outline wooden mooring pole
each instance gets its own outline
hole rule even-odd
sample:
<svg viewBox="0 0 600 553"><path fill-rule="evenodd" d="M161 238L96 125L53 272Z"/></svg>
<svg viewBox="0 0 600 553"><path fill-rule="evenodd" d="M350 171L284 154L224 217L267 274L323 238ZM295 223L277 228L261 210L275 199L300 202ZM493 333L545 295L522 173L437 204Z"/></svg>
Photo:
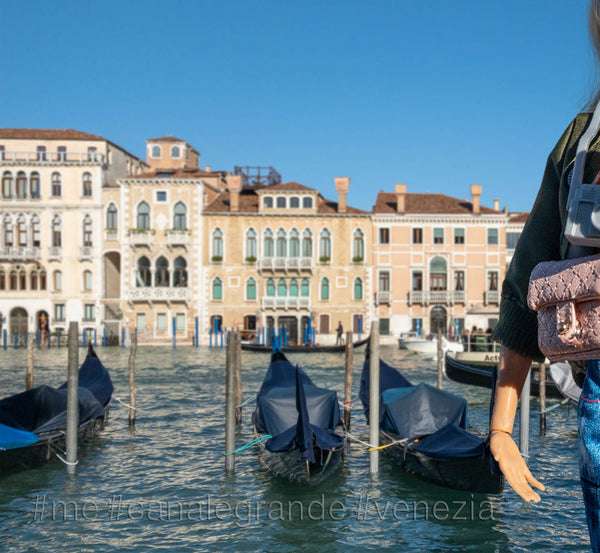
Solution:
<svg viewBox="0 0 600 553"><path fill-rule="evenodd" d="M373 448L379 447L379 418L380 384L379 343L379 320L373 320L371 324L370 347L370 387L369 410L369 442ZM379 450L376 449L369 452L369 471L371 474L378 473L379 469Z"/></svg>
<svg viewBox="0 0 600 553"><path fill-rule="evenodd" d="M226 402L225 431L225 452L232 452L235 448L235 391L236 385L235 380L235 362L236 336L232 331L227 337L226 362L226 391L225 398ZM235 469L235 458L233 454L225 455L225 471L228 473L233 473Z"/></svg>
<svg viewBox="0 0 600 553"><path fill-rule="evenodd" d="M529 428L530 406L531 374L531 370L530 370L525 381L521 394L520 403L520 422L519 445L520 451L522 455L529 455Z"/></svg>
<svg viewBox="0 0 600 553"><path fill-rule="evenodd" d="M34 343L35 337L33 334L27 344L27 365L25 377L25 387L27 391L33 388L34 376Z"/></svg>
<svg viewBox="0 0 600 553"><path fill-rule="evenodd" d="M546 432L546 374L547 368L545 363L541 363L539 370L539 392L540 414L540 433L543 437Z"/></svg>
<svg viewBox="0 0 600 553"><path fill-rule="evenodd" d="M77 448L79 413L78 386L78 376L79 364L78 355L79 351L78 328L78 322L70 322L68 334L68 370L67 393L67 414L66 437L66 461L68 474L75 474L77 461Z"/></svg>
<svg viewBox="0 0 600 553"><path fill-rule="evenodd" d="M131 340L128 364L129 388L129 415L128 419L129 427L135 427L136 411L136 393L135 370L135 364L137 349L137 331Z"/></svg>
<svg viewBox="0 0 600 553"><path fill-rule="evenodd" d="M352 339L354 334L350 331L346 333L345 356L345 374L344 397L344 424L347 433L350 429L352 405L353 367L353 344Z"/></svg>
<svg viewBox="0 0 600 553"><path fill-rule="evenodd" d="M437 386L440 390L443 384L443 367L444 363L443 344L442 332L440 328L438 328L437 337Z"/></svg>
<svg viewBox="0 0 600 553"><path fill-rule="evenodd" d="M235 333L236 340L235 341L235 377L236 389L235 400L236 410L235 417L237 426L242 424L242 409L241 405L243 401L242 376L241 373L241 343L242 339L241 332L237 331Z"/></svg>

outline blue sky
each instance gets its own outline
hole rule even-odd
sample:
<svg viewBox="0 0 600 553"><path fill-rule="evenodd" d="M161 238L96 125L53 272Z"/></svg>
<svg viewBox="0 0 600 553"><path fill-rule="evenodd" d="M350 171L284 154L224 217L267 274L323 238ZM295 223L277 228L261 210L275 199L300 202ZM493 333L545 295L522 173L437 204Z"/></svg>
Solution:
<svg viewBox="0 0 600 553"><path fill-rule="evenodd" d="M395 183L407 183L409 192L438 192L469 199L471 182L483 184L483 204L491 206L496 197L512 211L529 210L535 198L548 153L592 90L594 70L586 23L587 0L372 0L273 0L69 1L63 2L0 0L0 127L73 128L103 136L145 159L145 139L171 134L187 140L201 152L201 165L231 171L235 165L273 165L286 181L293 180L320 190L326 198L335 199L334 176L350 176L349 205L371 210L378 190L393 191Z"/></svg>

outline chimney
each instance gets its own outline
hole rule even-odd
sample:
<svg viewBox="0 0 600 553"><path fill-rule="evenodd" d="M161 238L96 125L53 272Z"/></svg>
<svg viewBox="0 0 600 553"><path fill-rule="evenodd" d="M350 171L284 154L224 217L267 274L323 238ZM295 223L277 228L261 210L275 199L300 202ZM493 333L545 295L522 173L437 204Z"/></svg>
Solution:
<svg viewBox="0 0 600 553"><path fill-rule="evenodd" d="M407 184L396 184L395 187L397 210L398 213L405 213L406 209L406 196Z"/></svg>
<svg viewBox="0 0 600 553"><path fill-rule="evenodd" d="M471 184L470 189L471 187L471 192L473 200L472 202L473 208L473 215L480 215L481 211L480 206L480 201L482 190L482 185L478 184Z"/></svg>
<svg viewBox="0 0 600 553"><path fill-rule="evenodd" d="M500 200L498 199L494 199L494 209L495 211L499 211L500 210L500 206L499 204Z"/></svg>
<svg viewBox="0 0 600 553"><path fill-rule="evenodd" d="M227 188L230 193L230 212L239 212L240 208L240 195L242 188L242 175L235 175L227 174Z"/></svg>
<svg viewBox="0 0 600 553"><path fill-rule="evenodd" d="M210 165L206 165L205 167L205 171L207 172L211 172L211 167Z"/></svg>
<svg viewBox="0 0 600 553"><path fill-rule="evenodd" d="M349 190L350 182L350 177L335 177L335 186L338 193L338 213L346 213L347 209L347 194Z"/></svg>

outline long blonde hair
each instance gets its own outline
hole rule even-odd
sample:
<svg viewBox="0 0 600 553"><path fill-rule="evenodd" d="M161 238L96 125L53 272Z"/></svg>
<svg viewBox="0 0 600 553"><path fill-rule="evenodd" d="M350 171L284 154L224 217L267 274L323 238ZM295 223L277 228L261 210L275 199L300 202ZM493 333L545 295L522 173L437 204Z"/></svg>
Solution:
<svg viewBox="0 0 600 553"><path fill-rule="evenodd" d="M590 3L588 15L588 28L594 54L594 59L596 67L596 79L595 90L591 100L588 105L588 109L593 110L600 99L600 84L599 86L600 76L600 0L590 0Z"/></svg>

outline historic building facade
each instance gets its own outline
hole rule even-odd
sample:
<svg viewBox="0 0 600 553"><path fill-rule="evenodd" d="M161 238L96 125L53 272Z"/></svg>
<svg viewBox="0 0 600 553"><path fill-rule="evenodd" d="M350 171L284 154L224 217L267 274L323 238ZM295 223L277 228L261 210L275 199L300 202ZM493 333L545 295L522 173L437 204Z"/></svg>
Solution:
<svg viewBox="0 0 600 553"><path fill-rule="evenodd" d="M98 264L103 247L103 189L114 185L118 177L143 172L146 166L144 162L103 137L71 130L0 129L1 224L0 247L0 310L3 326L11 340L23 341L27 332L34 332L39 329L64 332L68 321L75 320L89 333L103 331L100 309L101 291L107 284Z"/></svg>

